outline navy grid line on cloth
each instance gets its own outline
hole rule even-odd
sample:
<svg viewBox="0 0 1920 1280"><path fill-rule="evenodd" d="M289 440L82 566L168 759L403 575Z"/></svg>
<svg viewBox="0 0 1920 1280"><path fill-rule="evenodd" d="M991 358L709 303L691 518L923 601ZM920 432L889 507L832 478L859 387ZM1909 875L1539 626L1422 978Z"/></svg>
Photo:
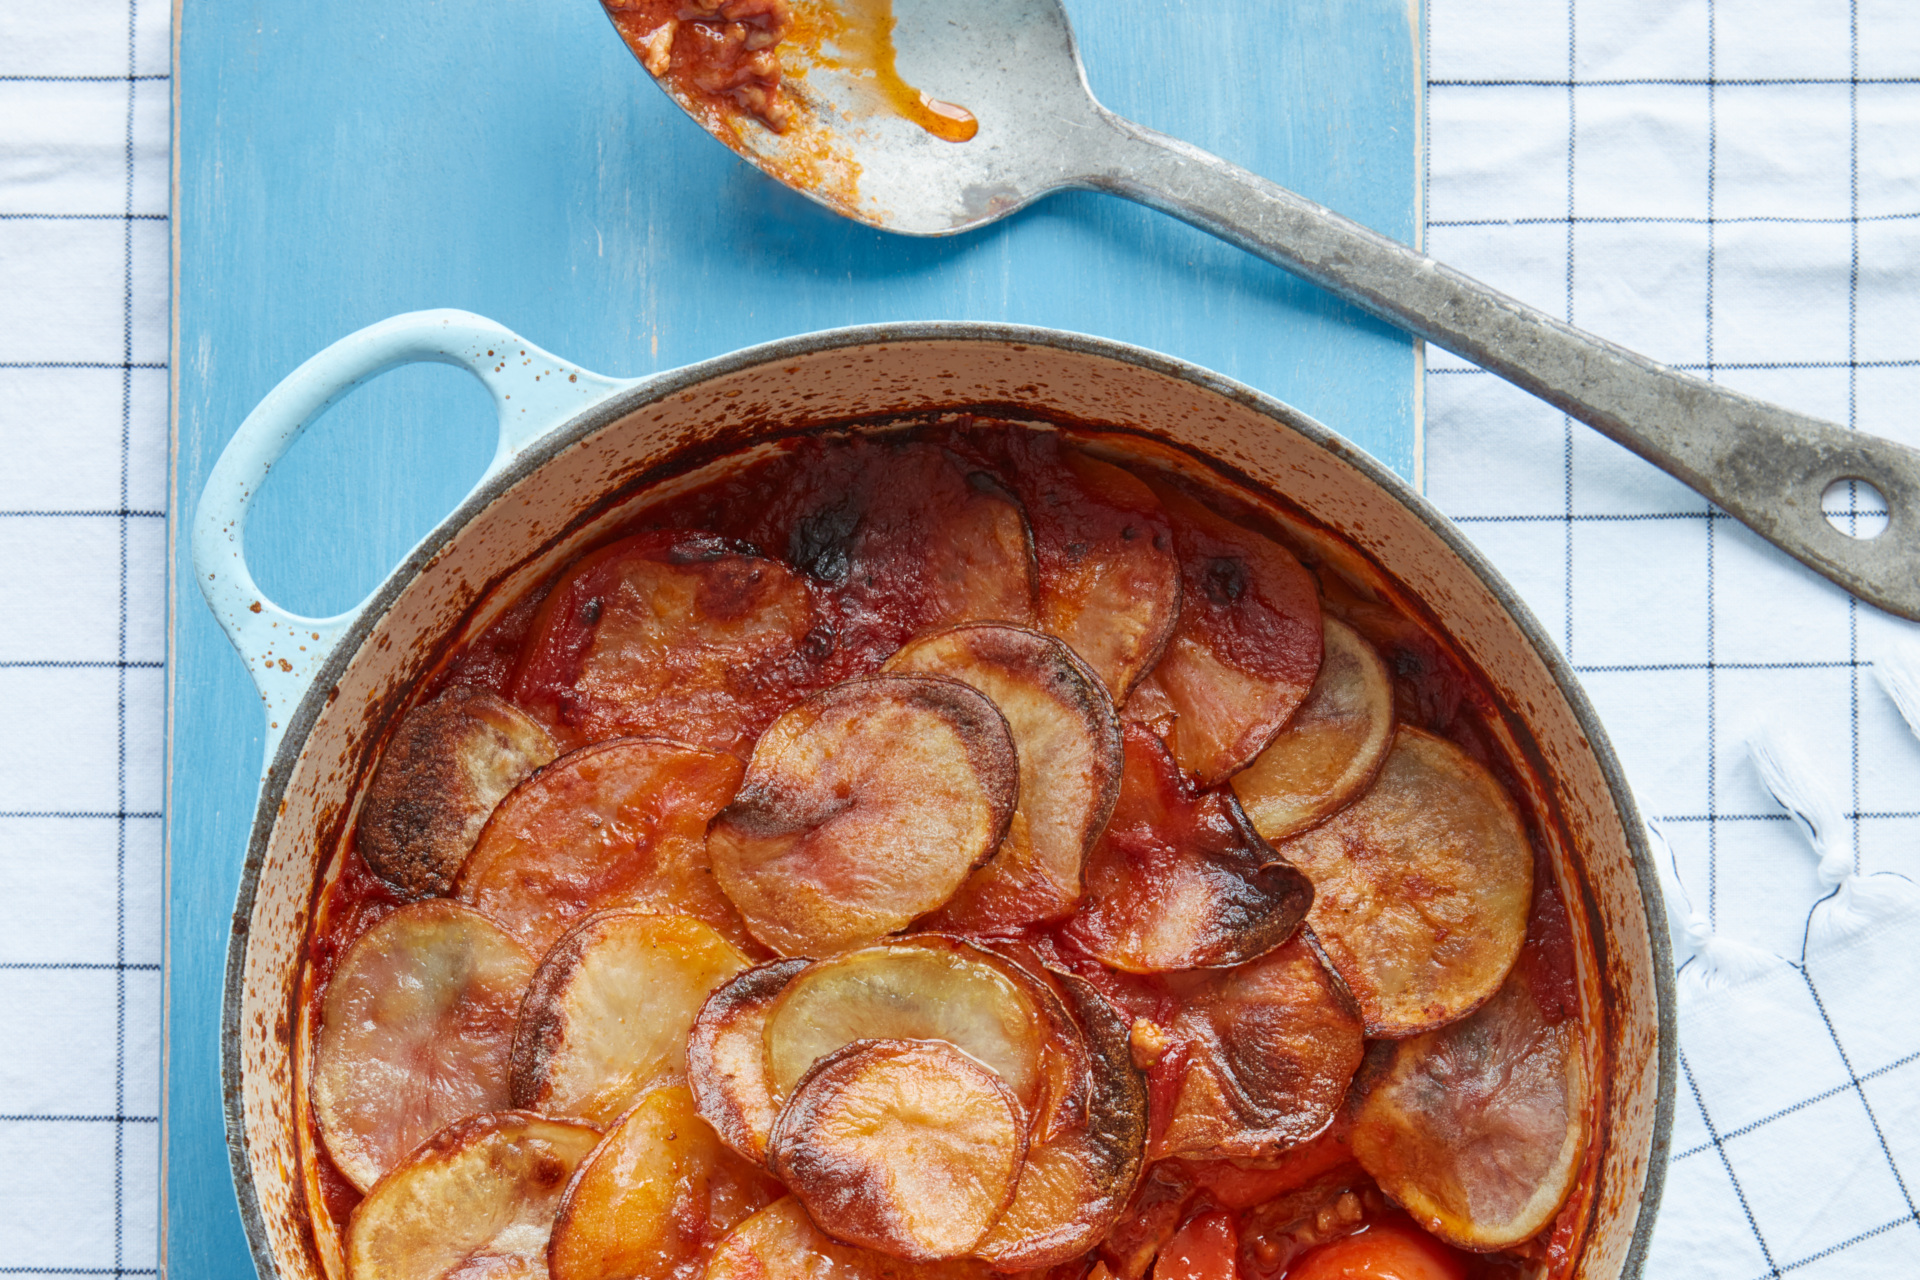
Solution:
<svg viewBox="0 0 1920 1280"><path fill-rule="evenodd" d="M0 16L0 457L0 596L0 717L11 727L0 749L0 1004L15 1032L0 1049L0 1275L153 1275L158 1163L160 784L165 600L168 13L156 0L74 0L9 6Z"/></svg>
<svg viewBox="0 0 1920 1280"><path fill-rule="evenodd" d="M1440 352L1429 352L1428 492L1482 544L1555 634L1600 708L1646 812L1675 847L1684 881L1699 892L1705 927L1774 958L1799 1035L1766 1025L1726 1071L1746 993L1714 991L1727 1032L1683 1034L1683 1072L1663 1217L1648 1271L1656 1277L1881 1276L1913 1271L1920 1131L1891 1140L1868 1096L1891 1089L1920 1097L1920 1006L1896 1001L1884 1020L1907 1044L1875 1061L1854 1061L1825 1012L1831 1002L1800 962L1810 906L1825 894L1790 819L1760 784L1742 744L1756 721L1785 722L1847 796L1832 819L1853 869L1920 875L1920 749L1871 677L1884 646L1912 628L1865 608L1762 545L1747 530L1580 425ZM1912 298L1920 294L1920 8L1873 0L1561 0L1432 0L1430 26L1428 243L1435 256L1665 362L1847 424L1920 444L1910 410L1920 389ZM1849 484L1827 495L1828 516L1857 534L1885 525L1878 496Z"/></svg>

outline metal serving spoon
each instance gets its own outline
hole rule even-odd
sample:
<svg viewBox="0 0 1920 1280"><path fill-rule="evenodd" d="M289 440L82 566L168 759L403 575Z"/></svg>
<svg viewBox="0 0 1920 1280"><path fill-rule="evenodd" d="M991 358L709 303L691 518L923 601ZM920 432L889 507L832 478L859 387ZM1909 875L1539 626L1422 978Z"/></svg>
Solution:
<svg viewBox="0 0 1920 1280"><path fill-rule="evenodd" d="M872 110L872 70L783 49L786 78L803 108L785 134L728 121L681 101L701 124L768 174L841 213L888 231L925 236L954 234L991 223L1051 193L1081 188L1107 192L1162 210L1295 273L1388 322L1494 372L1592 427L1693 488L1776 546L1857 596L1894 613L1920 622L1920 451L1757 400L1662 365L1566 324L1251 172L1106 111L1090 92L1060 0L898 0L892 39L920 65L937 65L940 96L967 107L980 121L977 135L961 145L942 140L900 114ZM1856 539L1834 527L1821 511L1824 492L1838 480L1863 480L1884 495L1890 519L1878 536ZM840 0L880 12L873 0Z"/></svg>

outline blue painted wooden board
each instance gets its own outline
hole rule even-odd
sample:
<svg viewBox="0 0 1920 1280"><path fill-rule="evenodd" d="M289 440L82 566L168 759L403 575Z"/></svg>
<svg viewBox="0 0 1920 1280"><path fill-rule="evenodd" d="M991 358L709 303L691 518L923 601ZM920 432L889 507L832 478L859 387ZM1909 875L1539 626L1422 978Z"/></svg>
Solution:
<svg viewBox="0 0 1920 1280"><path fill-rule="evenodd" d="M1101 196L1058 196L992 229L950 241L903 240L845 223L765 180L701 134L640 73L592 0L332 0L296 5L260 0L186 0L176 20L176 522L187 516L217 452L254 402L301 360L348 331L400 311L450 305L489 315L550 350L611 375L642 375L798 331L890 319L992 319L1064 327L1153 347L1218 370L1295 404L1412 476L1417 455L1419 353L1408 340L1268 266L1161 216ZM1406 241L1418 235L1421 117L1419 0L1068 0L1094 91L1117 112L1212 150ZM249 1274L223 1143L216 1041L222 964L261 755L261 712L245 672L200 600L182 537L174 572L164 1264L178 1278ZM479 387L449 368L404 369L355 394L274 471L249 533L258 581L282 604L314 615L354 603L467 491L491 451L491 412Z"/></svg>

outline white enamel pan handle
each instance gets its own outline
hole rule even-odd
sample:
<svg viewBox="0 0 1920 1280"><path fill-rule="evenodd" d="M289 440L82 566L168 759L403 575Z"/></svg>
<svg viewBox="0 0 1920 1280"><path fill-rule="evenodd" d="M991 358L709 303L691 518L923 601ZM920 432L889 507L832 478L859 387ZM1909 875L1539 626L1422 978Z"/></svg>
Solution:
<svg viewBox="0 0 1920 1280"><path fill-rule="evenodd" d="M348 610L325 619L299 616L275 604L257 587L245 557L245 529L250 507L271 469L303 432L357 385L399 366L425 361L454 365L474 375L491 393L498 417L498 445L477 490L541 437L612 394L639 382L604 377L552 356L490 320L461 310L431 310L398 315L344 337L299 366L260 401L225 447L211 471L194 516L192 536L196 577L211 609L242 656L266 704L266 761L270 763L292 714L340 638L375 598L379 589Z"/></svg>

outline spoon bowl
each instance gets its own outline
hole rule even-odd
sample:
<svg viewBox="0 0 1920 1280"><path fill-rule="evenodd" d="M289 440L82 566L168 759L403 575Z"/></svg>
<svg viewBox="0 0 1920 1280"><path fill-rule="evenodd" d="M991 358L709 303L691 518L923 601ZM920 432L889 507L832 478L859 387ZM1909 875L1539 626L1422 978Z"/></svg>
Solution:
<svg viewBox="0 0 1920 1280"><path fill-rule="evenodd" d="M843 7L807 0L794 29L807 35L781 44L783 98L793 109L782 132L724 113L660 80L678 104L718 138L770 176L838 213L880 229L917 236L950 235L987 225L1056 190L1084 185L1088 143L1118 120L1098 104L1087 86L1069 22L1058 0L895 0L891 7L862 0ZM896 76L904 91L965 108L978 122L978 131L965 142L948 141L894 108L884 82ZM877 40L847 40L863 23L882 23Z"/></svg>
<svg viewBox="0 0 1920 1280"><path fill-rule="evenodd" d="M1092 189L1122 196L1171 214L1307 279L1393 325L1488 369L1589 425L1708 498L1768 541L1861 599L1920 622L1920 450L1757 400L1660 364L1565 323L1318 204L1185 143L1124 120L1098 104L1086 81L1067 14L1054 0L799 0L790 39L780 43L781 101L791 111L782 132L690 97L669 79L659 81L702 126L770 176L844 215L883 230L921 236L957 234L996 221L1057 190ZM1885 499L1889 521L1875 536L1855 538L1827 521L1822 496L1839 481L1864 481ZM923 126L931 99L964 107L979 123L968 141L952 143Z"/></svg>

